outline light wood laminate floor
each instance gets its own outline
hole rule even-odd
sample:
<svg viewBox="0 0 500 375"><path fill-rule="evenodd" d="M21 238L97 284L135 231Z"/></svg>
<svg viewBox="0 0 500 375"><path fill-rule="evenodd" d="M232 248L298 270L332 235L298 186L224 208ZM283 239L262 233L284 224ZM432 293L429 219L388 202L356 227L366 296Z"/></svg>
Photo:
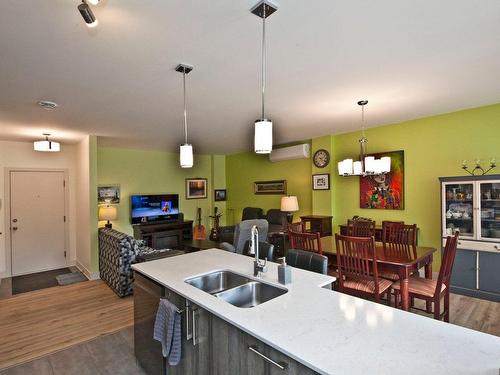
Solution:
<svg viewBox="0 0 500 375"><path fill-rule="evenodd" d="M133 349L133 297L119 298L101 281L90 281L64 287L57 287L15 296L6 300L0 300L0 330L2 337L0 344L0 368L22 363L18 366L12 367L0 373L2 375L33 374L143 374L136 364ZM500 337L500 303L493 302L452 294L450 299L451 323L495 335ZM100 336L118 330L122 331L108 336ZM126 338L127 346L120 342Z"/></svg>
<svg viewBox="0 0 500 375"><path fill-rule="evenodd" d="M133 324L133 297L120 298L101 280L83 282L72 285L55 287L16 295L9 298L0 300L0 369L28 361L69 347L73 345L87 341L102 335L118 331Z"/></svg>

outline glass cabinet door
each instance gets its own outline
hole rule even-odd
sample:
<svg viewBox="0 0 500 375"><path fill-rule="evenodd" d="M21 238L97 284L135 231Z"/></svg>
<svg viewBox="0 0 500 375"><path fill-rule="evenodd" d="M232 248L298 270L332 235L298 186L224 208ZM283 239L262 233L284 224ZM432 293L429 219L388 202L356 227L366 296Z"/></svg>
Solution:
<svg viewBox="0 0 500 375"><path fill-rule="evenodd" d="M500 242L500 181L485 181L479 183L479 187L480 217L480 238Z"/></svg>
<svg viewBox="0 0 500 375"><path fill-rule="evenodd" d="M452 235L457 229L460 233L460 237L471 238L475 238L474 211L474 182L451 182L443 184L443 221L444 225L443 232L443 236Z"/></svg>

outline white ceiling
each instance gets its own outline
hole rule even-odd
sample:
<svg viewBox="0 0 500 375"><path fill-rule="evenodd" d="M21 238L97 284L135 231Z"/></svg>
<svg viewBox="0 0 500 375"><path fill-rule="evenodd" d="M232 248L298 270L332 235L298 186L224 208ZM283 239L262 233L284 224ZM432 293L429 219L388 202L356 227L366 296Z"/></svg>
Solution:
<svg viewBox="0 0 500 375"><path fill-rule="evenodd" d="M232 153L252 148L253 121L260 116L260 54L261 20L249 12L256 0L103 0L94 10L99 22L97 29L87 29L77 9L78 0L0 0L0 138L32 140L47 130L64 142L73 142L84 134L98 134L103 145L147 147L174 151L182 141L182 75L173 70L181 62L194 65L194 71L187 76L190 137L196 152ZM500 0L388 0L384 1L280 0L278 12L268 19L268 65L267 114L275 123L275 144L359 129L359 115L356 100L368 98L367 117L369 125L373 126L500 102ZM56 101L60 106L57 110L47 111L37 107L36 102L43 99Z"/></svg>

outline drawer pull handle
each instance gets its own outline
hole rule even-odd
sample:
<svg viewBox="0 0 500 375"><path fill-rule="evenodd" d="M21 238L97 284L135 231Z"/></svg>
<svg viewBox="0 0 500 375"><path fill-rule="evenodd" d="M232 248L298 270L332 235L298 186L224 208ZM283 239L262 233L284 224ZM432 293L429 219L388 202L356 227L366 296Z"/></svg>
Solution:
<svg viewBox="0 0 500 375"><path fill-rule="evenodd" d="M276 362L258 351L257 346L253 345L249 345L251 346L248 346L248 349L262 358L266 361L272 364L281 370L286 370L288 366L286 363L282 362Z"/></svg>

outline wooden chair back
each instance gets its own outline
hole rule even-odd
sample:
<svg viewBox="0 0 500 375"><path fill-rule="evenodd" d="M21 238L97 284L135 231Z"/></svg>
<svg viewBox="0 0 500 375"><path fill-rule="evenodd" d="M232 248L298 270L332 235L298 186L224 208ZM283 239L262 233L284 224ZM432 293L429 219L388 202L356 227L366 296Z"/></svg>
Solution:
<svg viewBox="0 0 500 375"><path fill-rule="evenodd" d="M373 281L375 284L375 294L378 295L379 291L377 262L376 264L375 240L374 237L361 237L345 236L337 234L335 235L338 275L339 273L338 282L339 289L342 293L344 278L359 279Z"/></svg>
<svg viewBox="0 0 500 375"><path fill-rule="evenodd" d="M448 236L446 242L441 262L441 265L437 281L435 295L439 295L443 284L449 289L449 284L453 267L458 241L459 233L460 232L456 231L454 236Z"/></svg>
<svg viewBox="0 0 500 375"><path fill-rule="evenodd" d="M290 248L309 251L321 254L323 254L320 233L318 232L296 232L292 230L288 231L289 238Z"/></svg>
<svg viewBox="0 0 500 375"><path fill-rule="evenodd" d="M383 223L382 241L385 253L411 257L416 256L417 224L409 225L399 222L386 222Z"/></svg>
<svg viewBox="0 0 500 375"><path fill-rule="evenodd" d="M369 220L348 220L348 235L355 237L370 237L375 236L375 221Z"/></svg>

